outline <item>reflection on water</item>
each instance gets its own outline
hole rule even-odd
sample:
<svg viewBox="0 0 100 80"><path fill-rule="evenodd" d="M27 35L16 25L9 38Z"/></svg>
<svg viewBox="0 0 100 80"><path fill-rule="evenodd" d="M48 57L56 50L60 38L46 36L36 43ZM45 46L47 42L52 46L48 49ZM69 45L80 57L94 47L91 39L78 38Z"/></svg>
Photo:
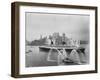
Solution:
<svg viewBox="0 0 100 80"><path fill-rule="evenodd" d="M48 61L47 59L49 52L49 51L40 50L38 46L26 46L25 62L26 66L27 67L35 67L48 66L57 66L58 65L58 61L57 58L58 60L58 55L57 51L53 50L55 51L52 51L52 54L54 55L50 55L52 60L55 60L53 61ZM89 60L89 51L86 45L82 45L87 49L85 50L86 54L87 58L86 59L88 64Z"/></svg>

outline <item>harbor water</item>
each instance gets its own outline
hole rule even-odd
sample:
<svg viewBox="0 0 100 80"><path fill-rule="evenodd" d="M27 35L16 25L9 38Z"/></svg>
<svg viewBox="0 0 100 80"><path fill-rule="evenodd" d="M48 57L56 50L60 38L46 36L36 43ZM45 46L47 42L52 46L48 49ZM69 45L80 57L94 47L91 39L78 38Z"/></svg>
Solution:
<svg viewBox="0 0 100 80"><path fill-rule="evenodd" d="M36 67L49 66L58 66L59 65L58 62L58 52L54 50L50 53L50 51L45 50L41 50L40 51L39 46L26 46L25 59L25 63L26 67ZM85 47L86 59L85 58L87 64L88 62L89 64L89 49L88 45L81 45ZM48 55L49 55L51 59L49 61L48 59ZM70 65L78 65L76 64L70 63L72 64ZM64 64L67 65L69 64Z"/></svg>

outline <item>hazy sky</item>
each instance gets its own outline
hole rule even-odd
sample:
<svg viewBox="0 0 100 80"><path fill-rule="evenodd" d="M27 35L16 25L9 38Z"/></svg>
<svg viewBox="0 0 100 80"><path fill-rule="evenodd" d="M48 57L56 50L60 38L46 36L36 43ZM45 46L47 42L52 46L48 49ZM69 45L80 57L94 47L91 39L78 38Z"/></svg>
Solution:
<svg viewBox="0 0 100 80"><path fill-rule="evenodd" d="M26 20L25 25L26 23L26 39L29 41L31 41L35 39L39 39L40 37L40 35L45 36L51 35L51 34L55 32L59 32L60 34L65 33L67 33L65 34L69 37L73 37L71 38L75 39L88 40L89 38L89 16L87 15L71 15L65 14L67 15L59 14L49 14L43 13L45 14L37 13L26 13L26 17L25 15Z"/></svg>

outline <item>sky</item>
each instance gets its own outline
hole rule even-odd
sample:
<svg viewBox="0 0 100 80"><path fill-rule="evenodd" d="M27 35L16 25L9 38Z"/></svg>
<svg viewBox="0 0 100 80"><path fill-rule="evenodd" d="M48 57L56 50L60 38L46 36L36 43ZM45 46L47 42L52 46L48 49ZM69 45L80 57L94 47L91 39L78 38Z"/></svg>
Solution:
<svg viewBox="0 0 100 80"><path fill-rule="evenodd" d="M89 40L89 15L83 15L67 14L56 14L40 13L29 13L29 12L25 14L25 19L26 35L26 40L31 41L37 39L41 38L40 37L41 34L43 37L46 36L51 35L55 32L59 32L61 36L63 32L64 34L65 32L66 36L68 36L70 38L81 40Z"/></svg>

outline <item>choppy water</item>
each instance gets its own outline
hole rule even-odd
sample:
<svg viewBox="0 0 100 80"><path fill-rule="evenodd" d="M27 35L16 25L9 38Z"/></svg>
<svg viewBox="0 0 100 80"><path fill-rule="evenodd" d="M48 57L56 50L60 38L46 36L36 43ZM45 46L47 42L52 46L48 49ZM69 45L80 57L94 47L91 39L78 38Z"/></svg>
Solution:
<svg viewBox="0 0 100 80"><path fill-rule="evenodd" d="M27 67L34 67L47 66L57 66L58 65L57 61L57 57L58 53L56 51L52 51L53 56L52 54L51 57L55 60L53 61L48 61L47 59L49 52L47 51L41 51L38 46L26 46L25 62L26 66ZM89 52L87 52L88 54L87 55L89 56ZM86 46L87 45L83 46L86 47Z"/></svg>

